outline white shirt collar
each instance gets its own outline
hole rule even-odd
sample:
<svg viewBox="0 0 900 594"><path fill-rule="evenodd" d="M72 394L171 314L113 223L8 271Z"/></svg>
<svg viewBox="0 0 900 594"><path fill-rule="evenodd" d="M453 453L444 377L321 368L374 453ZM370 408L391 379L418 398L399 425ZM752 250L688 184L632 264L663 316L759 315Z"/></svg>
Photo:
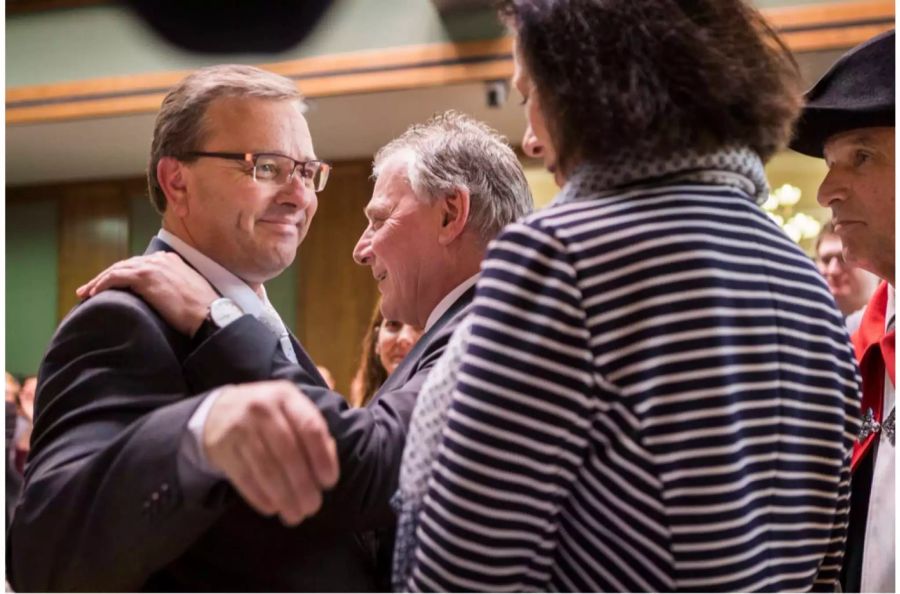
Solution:
<svg viewBox="0 0 900 594"><path fill-rule="evenodd" d="M426 323L423 333L428 331L461 295L476 283L481 273L477 273L461 283L447 294L436 306L428 317Z"/></svg>
<svg viewBox="0 0 900 594"><path fill-rule="evenodd" d="M201 274L223 296L234 300L244 312L259 317L266 306L272 307L268 300L264 287L261 286L262 298L241 279L199 251L171 233L161 228L157 235L161 240L170 246Z"/></svg>

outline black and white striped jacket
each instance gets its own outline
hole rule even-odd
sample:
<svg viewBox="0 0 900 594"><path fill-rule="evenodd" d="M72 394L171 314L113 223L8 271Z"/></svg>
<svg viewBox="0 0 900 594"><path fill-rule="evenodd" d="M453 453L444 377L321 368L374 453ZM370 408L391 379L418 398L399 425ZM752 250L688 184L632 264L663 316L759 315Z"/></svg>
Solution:
<svg viewBox="0 0 900 594"><path fill-rule="evenodd" d="M840 313L811 261L742 190L730 185L684 182L652 185L557 204L507 228L491 247L476 291L470 337L419 524L410 588L426 590L531 591L781 591L833 589L841 564L848 512L849 456L858 427L859 375Z"/></svg>

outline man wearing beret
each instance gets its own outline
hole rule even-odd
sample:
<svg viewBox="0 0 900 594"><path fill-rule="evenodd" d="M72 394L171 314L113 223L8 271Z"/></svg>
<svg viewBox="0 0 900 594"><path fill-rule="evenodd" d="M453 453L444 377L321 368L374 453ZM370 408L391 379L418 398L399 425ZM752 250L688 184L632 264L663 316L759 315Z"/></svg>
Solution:
<svg viewBox="0 0 900 594"><path fill-rule="evenodd" d="M892 30L866 42L843 56L807 94L807 101L792 148L807 155L824 158L829 170L818 192L819 203L832 209L832 222L843 243L844 260L878 275L882 281L866 308L861 325L852 338L863 378L862 411L864 421L853 452L851 506L845 564L841 575L844 592L894 592L895 541L894 537L895 447L894 431L895 373L895 137L894 60L895 34Z"/></svg>

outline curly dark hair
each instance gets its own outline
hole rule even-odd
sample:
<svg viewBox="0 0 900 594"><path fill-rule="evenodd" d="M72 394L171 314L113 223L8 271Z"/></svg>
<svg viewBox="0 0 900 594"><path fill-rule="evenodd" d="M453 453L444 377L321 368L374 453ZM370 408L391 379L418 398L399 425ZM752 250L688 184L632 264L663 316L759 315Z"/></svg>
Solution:
<svg viewBox="0 0 900 594"><path fill-rule="evenodd" d="M354 383L349 400L351 405L355 407L362 407L367 405L374 395L387 379L388 375L376 350L376 346L378 339L379 330L384 319L381 310L381 299L379 298L375 305L366 333L362 341L359 367L354 378Z"/></svg>
<svg viewBox="0 0 900 594"><path fill-rule="evenodd" d="M606 162L625 152L662 159L683 148L709 152L726 146L745 145L755 150L765 160L786 144L803 101L798 68L789 50L757 11L740 0L502 0L497 4L502 19L515 31L518 53L533 81L562 170L567 172L579 161Z"/></svg>

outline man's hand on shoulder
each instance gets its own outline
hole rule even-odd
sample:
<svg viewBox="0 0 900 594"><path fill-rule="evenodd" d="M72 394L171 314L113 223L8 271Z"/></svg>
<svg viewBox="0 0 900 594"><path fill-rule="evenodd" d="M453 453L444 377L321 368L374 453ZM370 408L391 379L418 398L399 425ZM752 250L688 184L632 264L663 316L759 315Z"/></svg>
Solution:
<svg viewBox="0 0 900 594"><path fill-rule="evenodd" d="M286 525L295 525L317 512L322 502L322 492L333 487L339 478L339 469L335 443L321 414L314 404L291 383L284 381L269 381L225 387L212 406L203 429L202 444L207 461L225 474L249 505L264 515L278 515Z"/></svg>
<svg viewBox="0 0 900 594"><path fill-rule="evenodd" d="M129 289L143 298L168 323L178 331L189 336L194 335L207 315L210 303L218 297L217 293L201 275L184 262L180 256L171 252L157 252L152 254L134 257L113 264L75 291L79 298L87 298L107 289Z"/></svg>

